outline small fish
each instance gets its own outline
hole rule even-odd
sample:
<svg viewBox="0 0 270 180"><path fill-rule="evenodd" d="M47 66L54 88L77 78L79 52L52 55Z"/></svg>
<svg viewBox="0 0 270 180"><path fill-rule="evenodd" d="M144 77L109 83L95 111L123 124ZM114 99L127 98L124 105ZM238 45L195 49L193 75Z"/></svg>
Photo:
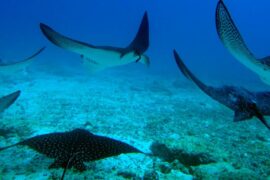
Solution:
<svg viewBox="0 0 270 180"><path fill-rule="evenodd" d="M5 96L1 97L0 100L0 113L4 112L4 110L11 106L16 100L20 95L21 91L18 91L14 92Z"/></svg>
<svg viewBox="0 0 270 180"><path fill-rule="evenodd" d="M213 99L224 105L234 111L234 122L246 120L256 117L270 130L270 126L268 125L266 120L264 117L265 115L268 116L270 115L270 91L262 92L252 92L244 88L232 86L227 86L217 87L207 86L196 77L193 74L186 66L176 51L174 49L174 54L175 60L179 68L185 77L191 80L205 93Z"/></svg>
<svg viewBox="0 0 270 180"><path fill-rule="evenodd" d="M255 57L253 53L250 51L245 42L234 22L227 8L222 0L219 0L219 1L216 8L216 27L218 35L221 41L225 47L237 60L259 76L263 82L269 85L270 85L270 56L265 57L260 59Z"/></svg>
<svg viewBox="0 0 270 180"><path fill-rule="evenodd" d="M9 74L11 74L20 71L24 71L32 62L35 58L37 56L43 51L44 51L45 47L43 47L41 48L29 57L22 60L10 61L2 60L1 58L0 63L0 73Z"/></svg>
<svg viewBox="0 0 270 180"><path fill-rule="evenodd" d="M66 169L74 167L76 169L80 171L84 171L87 169L83 162L86 162L98 160L113 156L119 155L123 153L143 153L143 152L123 142L117 140L102 136L95 135L86 130L82 129L77 129L67 132L59 132L40 135L33 137L9 146L0 148L0 151L19 145L26 146L38 152L56 160L48 168L65 168L61 179L64 179Z"/></svg>
<svg viewBox="0 0 270 180"><path fill-rule="evenodd" d="M42 23L40 25L41 30L47 39L57 46L79 54L83 59L83 65L87 67L90 72L96 72L108 68L128 64L132 62L140 62L144 64L149 65L150 61L148 57L143 53L148 49L149 45L149 26L147 12L145 12L137 34L131 43L127 47L123 48L108 46L96 46L75 40L65 36L57 32L48 26Z"/></svg>

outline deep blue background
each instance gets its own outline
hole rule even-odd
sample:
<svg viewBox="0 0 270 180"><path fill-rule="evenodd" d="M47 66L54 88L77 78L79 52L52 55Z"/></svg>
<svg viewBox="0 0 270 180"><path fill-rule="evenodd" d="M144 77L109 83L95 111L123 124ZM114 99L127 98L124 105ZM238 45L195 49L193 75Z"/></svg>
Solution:
<svg viewBox="0 0 270 180"><path fill-rule="evenodd" d="M59 48L51 44L41 33L39 29L39 23L42 22L52 27L58 31L73 38L96 45L125 46L131 41L136 32L144 11L148 11L150 23L150 35L151 45L147 53L151 58L152 63L150 72L169 74L181 77L172 57L172 49L176 48L186 63L195 74L205 81L210 81L217 82L221 84L241 83L250 86L261 85L260 81L254 73L248 70L234 59L222 45L218 38L215 27L215 10L217 1L185 0L171 0L163 1L159 0L153 1L138 0L134 1L120 0L32 0L23 1L13 0L1 1L0 12L1 21L0 38L0 58L7 59L14 59L23 57L29 55L38 48L44 45L48 47L42 56L40 62L51 64L56 68L66 66L73 63L80 62L79 56ZM248 0L242 1L226 0L225 3L230 11L235 22L248 45L255 55L259 57L270 55L270 0ZM141 68L142 75L150 71L139 65L136 64L125 67L130 69Z"/></svg>

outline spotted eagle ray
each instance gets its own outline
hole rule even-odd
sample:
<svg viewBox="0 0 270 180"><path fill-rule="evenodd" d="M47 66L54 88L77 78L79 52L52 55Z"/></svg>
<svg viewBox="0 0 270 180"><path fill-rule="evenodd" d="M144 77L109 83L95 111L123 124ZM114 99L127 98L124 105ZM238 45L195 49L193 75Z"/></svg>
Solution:
<svg viewBox="0 0 270 180"><path fill-rule="evenodd" d="M0 148L0 151L13 147L18 145L27 146L36 151L47 156L56 160L48 167L51 168L65 168L61 179L64 179L66 169L74 167L76 169L80 171L84 171L87 169L83 162L93 161L103 159L108 157L115 156L125 153L141 153L143 152L123 142L117 140L102 136L95 135L86 130L82 129L77 129L67 132L62 132L52 133L41 135L35 136L12 145Z"/></svg>
<svg viewBox="0 0 270 180"><path fill-rule="evenodd" d="M133 62L140 62L144 64L149 65L150 61L148 57L143 53L148 49L149 43L149 26L147 12L145 12L137 34L131 43L127 47L123 48L108 46L97 46L78 41L65 36L57 32L48 26L42 23L40 25L41 30L46 37L50 41L54 44L60 47L79 54L83 59L83 64L92 72L96 72L107 68L112 67L123 65Z"/></svg>
<svg viewBox="0 0 270 180"><path fill-rule="evenodd" d="M20 91L16 91L12 93L7 95L0 98L0 113L2 113L2 112L13 104L19 96L21 92Z"/></svg>
<svg viewBox="0 0 270 180"><path fill-rule="evenodd" d="M265 57L260 59L256 58L253 53L249 50L244 40L234 22L227 8L223 2L224 1L220 0L219 1L216 8L216 27L218 35L221 41L226 48L237 60L243 64L248 68L259 75L260 79L265 83L269 85L270 85L270 56Z"/></svg>
<svg viewBox="0 0 270 180"><path fill-rule="evenodd" d="M38 56L43 50L44 52L45 47L40 48L40 49L30 56L26 58L21 60L12 61L2 60L1 58L0 63L0 73L7 73L9 74L14 73L21 70L25 70L27 66L29 66L32 62L36 56Z"/></svg>
<svg viewBox="0 0 270 180"><path fill-rule="evenodd" d="M265 115L268 116L270 115L270 92L252 92L244 88L232 86L227 86L217 87L207 86L192 74L183 62L178 54L174 49L174 54L175 60L179 68L185 77L191 80L205 93L213 99L224 105L230 109L234 111L234 122L246 120L256 117L270 130L270 127L264 117Z"/></svg>

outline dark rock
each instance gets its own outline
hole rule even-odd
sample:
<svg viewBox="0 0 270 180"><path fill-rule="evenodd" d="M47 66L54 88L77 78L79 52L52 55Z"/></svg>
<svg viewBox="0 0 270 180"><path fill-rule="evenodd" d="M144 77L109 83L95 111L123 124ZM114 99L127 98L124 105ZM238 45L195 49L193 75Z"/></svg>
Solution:
<svg viewBox="0 0 270 180"><path fill-rule="evenodd" d="M159 167L161 172L164 174L166 174L170 173L172 169L170 169L172 168L167 165L163 164L162 163Z"/></svg>
<svg viewBox="0 0 270 180"><path fill-rule="evenodd" d="M56 172L52 172L48 179L51 180L58 180L60 178Z"/></svg>
<svg viewBox="0 0 270 180"><path fill-rule="evenodd" d="M159 178L159 177L156 171L149 171L145 172L145 173L143 177L143 180L158 180Z"/></svg>
<svg viewBox="0 0 270 180"><path fill-rule="evenodd" d="M14 129L10 128L0 128L0 136L3 136L5 138L9 137L10 134L14 133Z"/></svg>
<svg viewBox="0 0 270 180"><path fill-rule="evenodd" d="M152 92L163 94L168 96L172 96L173 93L168 89L163 84L159 82L154 82L149 86L149 90Z"/></svg>
<svg viewBox="0 0 270 180"><path fill-rule="evenodd" d="M154 156L156 156L170 163L174 161L174 160L178 160L181 163L186 166L198 166L203 164L207 164L217 162L211 156L205 153L195 153L185 152L184 150L180 149L172 149L168 148L165 144L157 143L153 143L150 148Z"/></svg>
<svg viewBox="0 0 270 180"><path fill-rule="evenodd" d="M127 179L136 179L137 177L137 175L136 174L132 172L127 172L121 171L116 173L118 174L116 175L121 176Z"/></svg>
<svg viewBox="0 0 270 180"><path fill-rule="evenodd" d="M267 142L267 140L264 136L257 134L256 137L257 139L263 142Z"/></svg>
<svg viewBox="0 0 270 180"><path fill-rule="evenodd" d="M192 170L192 175L196 177L198 179L212 179L231 180L244 180L242 179L249 180L260 179L264 179L266 178L261 178L253 171L249 169L243 168L239 169L235 169L230 163L226 163L222 162L222 163L209 164L209 165L196 166L192 167L193 171Z"/></svg>

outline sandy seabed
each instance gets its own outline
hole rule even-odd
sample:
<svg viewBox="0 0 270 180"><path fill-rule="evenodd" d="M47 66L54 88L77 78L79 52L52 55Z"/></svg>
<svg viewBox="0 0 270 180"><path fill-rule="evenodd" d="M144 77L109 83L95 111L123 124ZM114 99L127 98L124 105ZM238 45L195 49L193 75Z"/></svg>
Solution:
<svg viewBox="0 0 270 180"><path fill-rule="evenodd" d="M126 142L145 152L150 152L150 147L153 142L162 143L169 147L191 153L207 153L215 162L206 164L199 164L195 166L183 164L177 160L170 162L140 154L127 154L98 161L86 163L89 169L82 173L69 169L66 175L66 179L188 179L196 178L203 179L265 179L270 176L270 160L269 156L270 146L270 132L256 119L237 123L233 123L233 112L214 101L200 91L195 85L180 77L162 77L158 75L150 74L144 76L132 74L117 74L107 73L91 76L87 75L62 76L45 74L37 76L32 75L12 81L6 80L1 81L1 96L19 89L23 92L17 101L2 114L0 125L0 146L10 145L23 139L44 133L68 131L77 128L84 128L95 134L111 137ZM6 180L13 179L59 179L62 173L62 169L49 170L48 167L53 160L26 147L19 146L1 152L0 165L0 179Z"/></svg>

